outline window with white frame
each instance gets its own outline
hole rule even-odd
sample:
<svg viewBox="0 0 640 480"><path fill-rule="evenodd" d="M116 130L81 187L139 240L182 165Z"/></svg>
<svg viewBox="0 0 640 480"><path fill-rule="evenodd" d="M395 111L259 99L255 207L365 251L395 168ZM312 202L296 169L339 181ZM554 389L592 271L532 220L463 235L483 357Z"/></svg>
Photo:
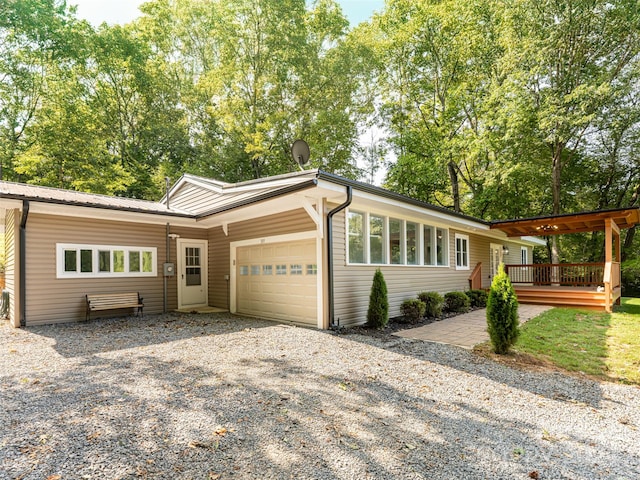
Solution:
<svg viewBox="0 0 640 480"><path fill-rule="evenodd" d="M394 218L389 218L389 231L388 240L389 244L390 264L403 264L403 253L402 248L403 244L402 239L402 221Z"/></svg>
<svg viewBox="0 0 640 480"><path fill-rule="evenodd" d="M449 264L448 255L449 257L448 242L448 230L441 228L436 228L435 231L436 258L436 266L448 266Z"/></svg>
<svg viewBox="0 0 640 480"><path fill-rule="evenodd" d="M364 236L364 214L359 212L350 211L347 216L348 226L348 237L349 259L349 263L365 263Z"/></svg>
<svg viewBox="0 0 640 480"><path fill-rule="evenodd" d="M57 270L57 278L113 277L127 277L156 276L157 252L156 247L120 246L90 245L79 244L56 244Z"/></svg>
<svg viewBox="0 0 640 480"><path fill-rule="evenodd" d="M434 227L427 225L423 225L423 264L431 266L436 264L435 251L434 247L435 243L435 231Z"/></svg>
<svg viewBox="0 0 640 480"><path fill-rule="evenodd" d="M524 265L528 264L528 248L523 246L522 248L521 246L521 264Z"/></svg>
<svg viewBox="0 0 640 480"><path fill-rule="evenodd" d="M418 241L418 226L416 223L407 221L405 224L405 238L406 263L409 265L418 265L418 251L417 247Z"/></svg>
<svg viewBox="0 0 640 480"><path fill-rule="evenodd" d="M461 270L469 269L469 238L467 235L457 234L455 236L455 247L456 269Z"/></svg>
<svg viewBox="0 0 640 480"><path fill-rule="evenodd" d="M385 264L384 236L384 218L376 215L369 215L369 263L374 264Z"/></svg>
<svg viewBox="0 0 640 480"><path fill-rule="evenodd" d="M377 214L365 212L349 211L346 216L348 263L353 264L380 264L403 265L449 266L449 250L448 229L424 224L399 218L387 217Z"/></svg>
<svg viewBox="0 0 640 480"><path fill-rule="evenodd" d="M443 228L438 228L428 225L423 225L423 264L430 266L448 266L448 231Z"/></svg>

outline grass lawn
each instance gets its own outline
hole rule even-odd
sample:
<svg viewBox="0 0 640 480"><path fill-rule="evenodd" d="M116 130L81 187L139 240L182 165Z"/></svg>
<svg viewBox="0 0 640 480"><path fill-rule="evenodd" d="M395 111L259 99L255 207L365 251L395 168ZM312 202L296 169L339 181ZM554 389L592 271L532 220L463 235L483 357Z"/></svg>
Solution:
<svg viewBox="0 0 640 480"><path fill-rule="evenodd" d="M621 305L611 314L593 311L564 308L555 308L527 322L521 329L521 334L512 351L518 353L527 354L570 371L579 372L609 380L640 385L640 298L624 298Z"/></svg>

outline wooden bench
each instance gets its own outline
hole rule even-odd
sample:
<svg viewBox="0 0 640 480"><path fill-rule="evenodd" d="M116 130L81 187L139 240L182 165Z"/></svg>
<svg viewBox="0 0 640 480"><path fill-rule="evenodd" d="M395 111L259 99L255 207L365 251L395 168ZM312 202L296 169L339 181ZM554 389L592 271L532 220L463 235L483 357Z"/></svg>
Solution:
<svg viewBox="0 0 640 480"><path fill-rule="evenodd" d="M86 294L86 320L90 320L90 316L91 312L96 311L130 308L137 308L137 314L142 318L144 303L138 292L132 292L128 293L94 294Z"/></svg>

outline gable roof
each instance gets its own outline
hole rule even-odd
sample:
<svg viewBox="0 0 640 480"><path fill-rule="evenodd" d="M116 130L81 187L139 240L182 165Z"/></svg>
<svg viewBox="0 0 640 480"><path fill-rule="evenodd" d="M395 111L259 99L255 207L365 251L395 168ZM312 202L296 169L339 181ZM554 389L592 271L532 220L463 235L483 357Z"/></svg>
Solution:
<svg viewBox="0 0 640 480"><path fill-rule="evenodd" d="M176 205L194 214L197 218L201 218L282 195L303 189L312 187L316 185L315 178L317 170L303 171L235 183L226 183L189 174L184 174L168 192L169 205ZM167 203L167 194L160 202Z"/></svg>
<svg viewBox="0 0 640 480"><path fill-rule="evenodd" d="M484 229L495 228L499 222L490 222L457 212L362 182L353 180L320 170L313 169L234 183L225 182L189 174L184 174L169 190L169 208L166 195L159 202L73 191L56 188L0 181L0 199L29 200L50 204L56 204L149 214L164 215L194 220L201 220L255 204L316 187L333 189L333 195L344 195L336 186L351 187L356 191L397 202L396 205L409 205L461 221L469 226ZM525 236L529 233L522 232L519 236ZM199 197L196 202L192 197Z"/></svg>
<svg viewBox="0 0 640 480"><path fill-rule="evenodd" d="M237 183L228 183L215 181L202 177L186 174L170 189L169 196L170 200L189 184L208 190L210 194L207 198L207 205L200 206L196 209L186 208L196 214L196 218L202 218L280 196L316 186L320 180L343 186L350 186L356 190L426 209L431 211L487 226L490 222L422 201L369 184L353 180L317 169L303 171L256 179ZM166 203L166 196L161 200Z"/></svg>

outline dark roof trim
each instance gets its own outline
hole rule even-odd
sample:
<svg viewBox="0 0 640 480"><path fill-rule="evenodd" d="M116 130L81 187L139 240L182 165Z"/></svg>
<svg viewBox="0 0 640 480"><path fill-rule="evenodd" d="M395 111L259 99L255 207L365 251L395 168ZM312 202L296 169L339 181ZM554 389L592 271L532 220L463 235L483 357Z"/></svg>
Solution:
<svg viewBox="0 0 640 480"><path fill-rule="evenodd" d="M70 206L74 206L110 210L114 210L121 211L154 215L179 217L182 218L196 218L191 214L167 211L166 212L142 209L143 208L122 207L111 205L103 205L87 202L83 202L45 198L34 196L20 195L0 193L0 199L5 198L15 200L28 200L34 202Z"/></svg>
<svg viewBox="0 0 640 480"><path fill-rule="evenodd" d="M490 222L467 215L453 211L452 210L425 202L375 186L365 183L349 179L333 174L319 170L317 175L318 179L322 179L345 186L350 186L361 191L396 200L409 204L448 215L466 220L471 221L485 225L490 225Z"/></svg>
<svg viewBox="0 0 640 480"><path fill-rule="evenodd" d="M218 214L264 201L283 195L303 190L317 186L317 179L312 179L310 180L268 192L262 194L254 197L249 197L235 203L227 205L208 211L199 214L195 217L198 220Z"/></svg>

